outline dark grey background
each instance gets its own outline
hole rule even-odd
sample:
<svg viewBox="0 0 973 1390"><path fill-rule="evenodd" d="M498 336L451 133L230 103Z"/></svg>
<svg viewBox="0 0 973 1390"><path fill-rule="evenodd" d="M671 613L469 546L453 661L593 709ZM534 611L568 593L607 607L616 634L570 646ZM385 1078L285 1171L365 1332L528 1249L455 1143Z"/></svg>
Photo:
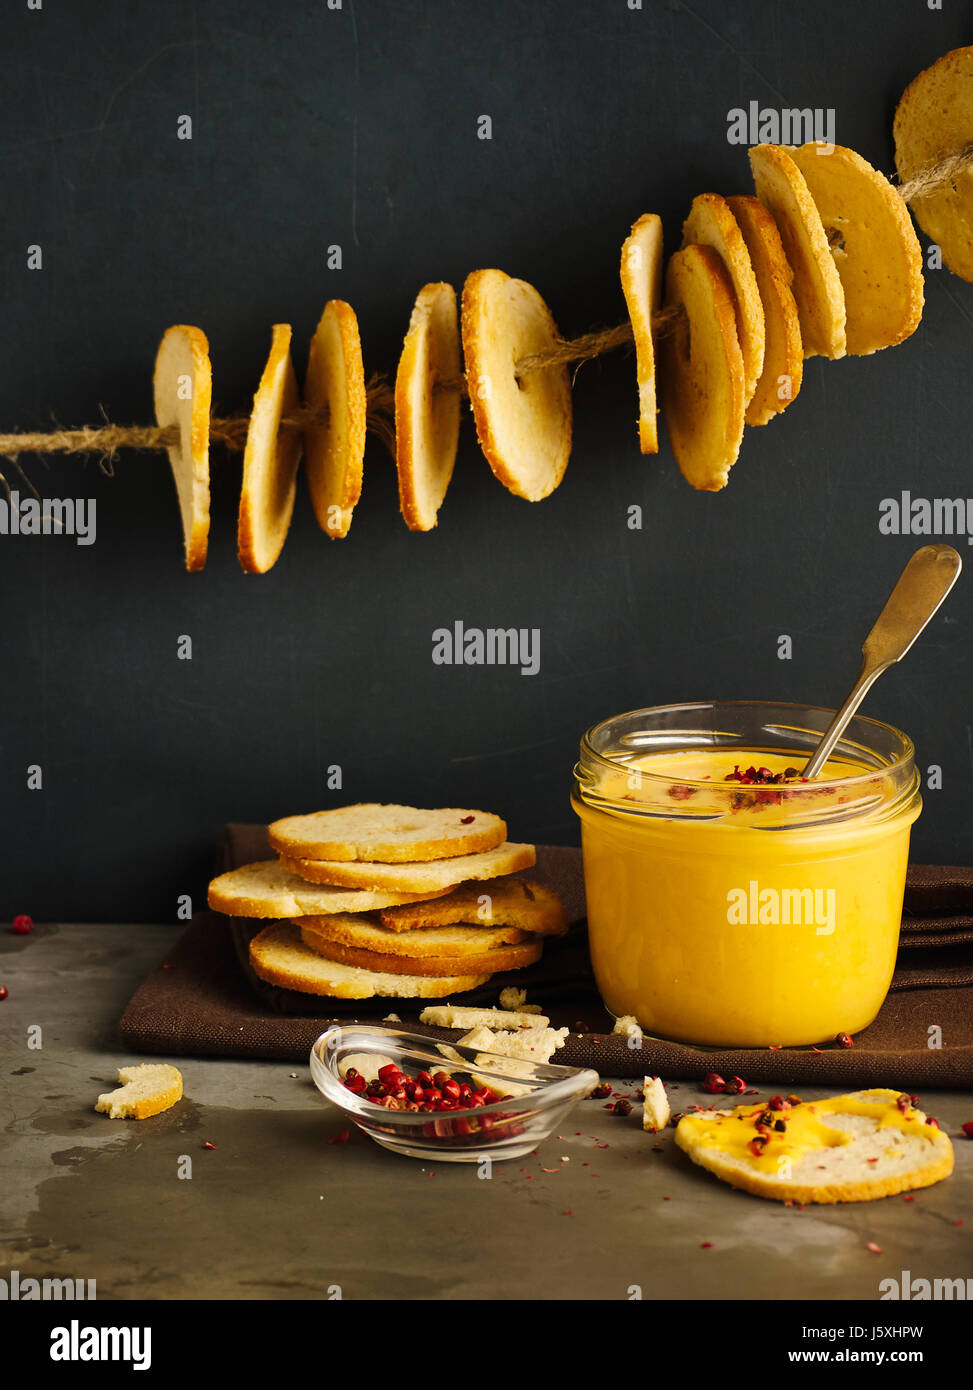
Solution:
<svg viewBox="0 0 973 1390"><path fill-rule="evenodd" d="M575 448L563 486L541 505L514 499L493 479L466 421L456 474L436 533L412 536L398 518L394 467L370 439L363 497L344 543L319 533L303 488L283 557L268 576L243 576L234 557L239 459L216 454L210 562L202 575L184 574L174 487L162 456L124 455L112 480L84 460L24 461L42 495L98 498L98 543L85 550L67 538L0 538L3 652L0 710L4 815L1 913L82 919L171 920L179 892L201 900L220 826L364 798L484 807L506 815L512 836L564 843L577 838L567 794L579 736L592 721L640 704L683 699L767 697L833 704L851 683L863 634L917 540L878 534L879 501L903 488L928 496L972 495L969 445L973 288L942 271L928 274L925 321L910 342L870 358L808 362L802 395L779 421L748 433L725 492L698 495L682 481L668 448L648 460L636 450L634 363L625 353L584 367L575 384ZM817 3L601 2L349 0L335 13L324 0L73 4L4 7L0 137L3 310L0 430L93 422L101 405L118 422L151 420L151 364L168 323L198 323L210 337L215 401L227 411L249 403L276 320L294 324L298 371L325 299L347 297L359 314L368 370L393 368L418 286L492 264L537 283L566 335L625 317L617 273L620 243L642 211L661 213L671 249L695 193L750 191L746 151L726 142L726 112L736 105L836 107L838 138L890 172L893 103L916 71L973 37L970 5L828 0ZM971 856L970 576L904 666L885 677L866 708L912 733L923 765L942 764L944 789L929 792L914 838L914 858L968 863ZM432 665L431 630L460 618L470 625L541 628L542 673ZM43 765L44 791L26 791L26 764ZM324 788L330 763L345 769L341 795ZM26 271L28 244L43 245L44 271ZM344 269L327 271L326 247L343 245ZM175 139L180 113L194 119L192 143ZM479 114L493 116L492 143L475 138ZM644 507L644 530L625 528L630 503ZM777 660L778 634L794 636L793 660ZM193 636L193 661L176 659L178 635Z"/></svg>

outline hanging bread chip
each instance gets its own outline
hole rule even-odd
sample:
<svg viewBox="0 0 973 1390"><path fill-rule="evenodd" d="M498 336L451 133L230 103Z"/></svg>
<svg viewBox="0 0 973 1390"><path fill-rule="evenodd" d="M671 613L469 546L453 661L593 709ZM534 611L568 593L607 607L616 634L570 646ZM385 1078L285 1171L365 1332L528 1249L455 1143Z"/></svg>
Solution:
<svg viewBox="0 0 973 1390"><path fill-rule="evenodd" d="M243 476L238 522L238 557L243 570L262 574L271 568L282 550L293 512L296 492L296 474L301 452L301 436L298 430L280 430L281 415L293 412L298 406L297 384L290 356L291 326L274 325L271 350L254 398L244 455Z"/></svg>
<svg viewBox="0 0 973 1390"><path fill-rule="evenodd" d="M495 475L512 493L531 501L541 500L555 490L564 475L571 448L572 421L570 383L567 365L557 364L518 373L518 365L530 357L551 352L560 341L552 315L535 287L495 269L473 271L466 279L462 297L462 336L468 387L480 445Z"/></svg>
<svg viewBox="0 0 973 1390"><path fill-rule="evenodd" d="M793 270L792 289L798 310L805 357L819 355L834 359L846 355L844 294L820 216L803 175L788 151L774 145L762 144L750 148L749 155L757 196L776 220L786 256Z"/></svg>
<svg viewBox="0 0 973 1390"><path fill-rule="evenodd" d="M961 47L946 54L912 80L899 102L894 119L895 161L900 180L904 182L973 145L973 47ZM950 270L967 281L973 281L973 169L959 171L946 187L910 198L910 207L922 230L941 248L943 259Z"/></svg>
<svg viewBox="0 0 973 1390"><path fill-rule="evenodd" d="M718 254L711 247L691 245L673 255L666 270L666 308L682 308L684 315L660 341L660 374L662 403L673 451L684 477L697 489L715 491L726 485L729 470L737 458L743 434L745 402L743 357L737 336L733 295L729 276Z"/></svg>
<svg viewBox="0 0 973 1390"><path fill-rule="evenodd" d="M401 514L410 530L427 531L436 526L438 513L451 480L458 446L462 371L455 290L449 283L431 283L421 288L413 309L398 366L395 385L395 422L396 460Z"/></svg>
<svg viewBox="0 0 973 1390"><path fill-rule="evenodd" d="M851 149L812 142L791 151L818 209L844 291L847 352L864 356L902 341L914 332L921 318L923 303L922 253L906 205L887 179Z"/></svg>
<svg viewBox="0 0 973 1390"><path fill-rule="evenodd" d="M319 525L331 539L347 536L351 524L353 510L361 494L366 433L367 404L362 351L357 318L351 306L340 300L328 301L311 341L304 390L305 407L326 417L304 429L305 465L312 504Z"/></svg>
<svg viewBox="0 0 973 1390"><path fill-rule="evenodd" d="M747 243L726 200L717 194L703 193L694 199L688 216L683 225L683 247L692 244L708 245L718 253L729 275L733 289L738 337L743 357L745 394L748 403L752 399L763 368L765 349L765 326L763 306Z"/></svg>
<svg viewBox="0 0 973 1390"><path fill-rule="evenodd" d="M763 425L786 408L799 392L803 374L803 351L797 307L791 288L793 272L784 252L782 241L774 218L757 198L749 196L733 196L726 199L748 248L764 311L765 345L763 368L745 414L746 424L753 426Z"/></svg>
<svg viewBox="0 0 973 1390"><path fill-rule="evenodd" d="M199 328L186 325L175 325L166 330L158 349L154 371L153 388L156 422L161 428L178 427L179 441L167 448L178 496L184 538L186 569L191 572L203 569L207 556L210 510L209 438L212 387L212 376L207 337Z"/></svg>
<svg viewBox="0 0 973 1390"><path fill-rule="evenodd" d="M652 333L652 317L658 311L661 298L663 236L661 219L656 214L645 214L636 221L622 247L620 276L634 337L639 405L639 436L641 453L646 454L658 453L657 400L655 351Z"/></svg>

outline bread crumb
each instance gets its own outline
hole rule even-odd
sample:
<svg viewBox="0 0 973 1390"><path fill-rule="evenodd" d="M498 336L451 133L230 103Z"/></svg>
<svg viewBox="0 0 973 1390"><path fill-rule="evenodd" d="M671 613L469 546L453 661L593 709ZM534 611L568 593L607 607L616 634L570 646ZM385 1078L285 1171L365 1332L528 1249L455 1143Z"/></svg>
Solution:
<svg viewBox="0 0 973 1390"><path fill-rule="evenodd" d="M645 1077L643 1085L643 1115L642 1124L643 1130L656 1131L666 1127L670 1117L670 1107L663 1083L659 1077Z"/></svg>

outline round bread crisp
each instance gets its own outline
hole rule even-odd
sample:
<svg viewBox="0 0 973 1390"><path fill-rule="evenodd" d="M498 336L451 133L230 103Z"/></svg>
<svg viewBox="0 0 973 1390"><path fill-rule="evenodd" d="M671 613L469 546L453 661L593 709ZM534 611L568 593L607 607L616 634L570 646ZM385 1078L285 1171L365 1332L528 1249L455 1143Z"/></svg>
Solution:
<svg viewBox="0 0 973 1390"><path fill-rule="evenodd" d="M296 497L296 475L301 453L301 434L296 430L280 430L280 417L297 409L298 391L290 353L291 325L278 324L273 326L271 350L254 398L244 455L242 486L238 518L238 559L245 572L266 573L278 559L287 536Z"/></svg>
<svg viewBox="0 0 973 1390"><path fill-rule="evenodd" d="M802 173L787 150L775 145L761 144L750 148L749 155L757 196L776 221L787 259L793 270L792 288L798 310L805 356L822 355L833 360L846 354L845 305L841 280L834 262L820 215Z"/></svg>
<svg viewBox="0 0 973 1390"><path fill-rule="evenodd" d="M427 531L434 527L453 473L459 438L462 371L455 290L449 283L431 283L421 289L414 305L395 380L395 419L396 461L401 514L410 530Z"/></svg>
<svg viewBox="0 0 973 1390"><path fill-rule="evenodd" d="M178 427L179 440L167 448L178 497L184 540L186 569L191 572L203 569L207 555L210 518L210 472L208 455L212 386L212 375L207 337L200 329L187 325L175 325L166 330L157 352L153 382L155 417L160 428Z"/></svg>
<svg viewBox="0 0 973 1390"><path fill-rule="evenodd" d="M280 862L272 860L245 865L218 876L209 884L208 905L212 910L232 916L259 918L291 918L309 915L326 915L339 912L361 912L437 896L448 889L434 889L425 893L338 889L314 885L283 868Z"/></svg>
<svg viewBox="0 0 973 1390"><path fill-rule="evenodd" d="M456 964L465 964L462 958L468 955L478 956L493 948L517 944L527 940L527 933L516 927L499 927L456 925L424 928L402 932L383 926L375 917L365 914L340 913L329 916L306 916L294 920L308 939L306 932L325 942L331 942L382 954L409 957L457 957Z"/></svg>
<svg viewBox="0 0 973 1390"><path fill-rule="evenodd" d="M709 245L718 253L729 275L733 289L737 331L743 359L744 377L744 391L747 403L752 399L763 368L765 349L765 324L763 304L747 243L726 200L717 194L703 193L694 199L688 216L683 225L683 247L692 244Z"/></svg>
<svg viewBox="0 0 973 1390"><path fill-rule="evenodd" d="M361 495L366 434L367 402L362 351L357 319L352 307L340 299L327 302L310 344L307 371L304 384L304 402L307 409L326 413L324 421L307 426L303 433L306 474L314 512L320 527L332 539L348 535L354 508Z"/></svg>
<svg viewBox="0 0 973 1390"><path fill-rule="evenodd" d="M640 449L643 454L655 454L658 450L656 371L652 318L659 308L661 297L663 234L661 220L656 214L645 214L635 222L622 248L620 273L622 286L632 327L636 356L636 370L639 400L639 431Z"/></svg>
<svg viewBox="0 0 973 1390"><path fill-rule="evenodd" d="M724 487L741 445L744 425L745 395L743 359L737 336L732 288L727 271L716 251L707 246L691 245L671 256L666 273L666 307L682 306L685 316L660 341L662 403L672 448L684 477L697 489L715 491Z"/></svg>
<svg viewBox="0 0 973 1390"><path fill-rule="evenodd" d="M433 896L437 890L445 891L463 881L491 879L533 866L536 860L534 845L505 843L490 850L427 862L392 863L331 861L281 856L281 867L311 882L356 888L385 889L419 895Z"/></svg>
<svg viewBox="0 0 973 1390"><path fill-rule="evenodd" d="M945 54L913 80L898 103L894 121L895 159L900 180L904 182L973 145L973 47L961 47ZM968 168L959 173L943 188L911 199L910 207L921 228L941 249L944 262L951 271L967 281L973 281L973 170Z"/></svg>
<svg viewBox="0 0 973 1390"><path fill-rule="evenodd" d="M444 976L455 970L491 974L524 968L540 958L543 949L541 941L526 941L518 945L500 945L478 953L461 956L449 955L432 956L418 955L413 957L397 954L387 954L329 939L312 928L304 926L300 929L303 943L327 959L381 973L410 974L421 976Z"/></svg>
<svg viewBox="0 0 973 1390"><path fill-rule="evenodd" d="M843 288L846 311L846 343L849 354L866 355L901 342L915 331L921 318L923 305L922 253L906 205L887 179L851 149L813 142L791 151L818 209Z"/></svg>
<svg viewBox="0 0 973 1390"><path fill-rule="evenodd" d="M954 1160L951 1141L937 1126L927 1123L924 1113L908 1104L909 1096L891 1090L873 1089L768 1112L762 1103L740 1106L732 1110L713 1109L682 1116L675 1131L676 1144L695 1162L730 1184L758 1196L804 1204L871 1200L930 1185L951 1174ZM803 1147L789 1141L800 1122L798 1112L806 1112L822 1133L817 1141ZM771 1113L774 1122L760 1131L754 1124L761 1113ZM762 1150L754 1155L747 1145L761 1132L765 1137ZM835 1113L835 1105L848 1102L860 1113ZM773 1123L784 1123L784 1132L775 1131ZM906 1110L899 1112L900 1095Z"/></svg>
<svg viewBox="0 0 973 1390"><path fill-rule="evenodd" d="M491 849L505 842L507 828L504 820L490 813L460 809L425 810L393 804L362 803L325 811L282 818L269 825L269 843L276 852L295 858L340 861L363 861L385 863L407 863L444 859Z"/></svg>
<svg viewBox="0 0 973 1390"><path fill-rule="evenodd" d="M464 924L479 932L502 926L542 935L560 935L567 931L567 921L561 900L551 888L535 880L521 877L508 877L494 880L486 888L480 884L469 884L458 887L437 900L384 909L378 915L382 925L395 933Z"/></svg>
<svg viewBox="0 0 973 1390"><path fill-rule="evenodd" d="M468 388L480 445L494 474L512 493L531 501L541 500L555 490L563 478L571 450L572 420L570 377L565 363L518 373L518 365L530 357L551 351L560 341L550 309L534 287L495 268L473 271L466 279L462 296L462 337Z"/></svg>
<svg viewBox="0 0 973 1390"><path fill-rule="evenodd" d="M765 347L763 369L745 413L746 425L762 426L786 408L799 392L803 375L803 350L798 313L791 287L793 272L786 257L778 229L773 217L757 198L749 196L732 196L727 202L747 246L763 306L765 326Z"/></svg>
<svg viewBox="0 0 973 1390"><path fill-rule="evenodd" d="M405 998L438 998L474 989L487 982L489 976L485 974L436 976L427 976L381 973L325 959L302 942L299 928L291 923L276 923L259 932L250 943L249 956L251 966L260 978L271 984L309 994L362 1000L375 996Z"/></svg>

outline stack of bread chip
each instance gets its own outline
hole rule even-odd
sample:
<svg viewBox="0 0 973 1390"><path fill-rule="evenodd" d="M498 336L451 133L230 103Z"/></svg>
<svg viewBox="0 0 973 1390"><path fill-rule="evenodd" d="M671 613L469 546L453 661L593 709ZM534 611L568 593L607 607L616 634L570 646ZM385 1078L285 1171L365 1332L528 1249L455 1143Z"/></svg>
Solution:
<svg viewBox="0 0 973 1390"><path fill-rule="evenodd" d="M507 842L505 821L490 813L457 809L427 810L388 804L360 804L280 820L270 825L270 841L280 858L243 866L213 879L209 889L209 907L230 916L274 920L255 934L250 946L251 967L263 981L296 991L339 998L441 998L482 987L494 974L520 969L540 959L545 937L563 934L567 927L563 906L553 890L536 880L513 875L536 864L535 847Z"/></svg>

